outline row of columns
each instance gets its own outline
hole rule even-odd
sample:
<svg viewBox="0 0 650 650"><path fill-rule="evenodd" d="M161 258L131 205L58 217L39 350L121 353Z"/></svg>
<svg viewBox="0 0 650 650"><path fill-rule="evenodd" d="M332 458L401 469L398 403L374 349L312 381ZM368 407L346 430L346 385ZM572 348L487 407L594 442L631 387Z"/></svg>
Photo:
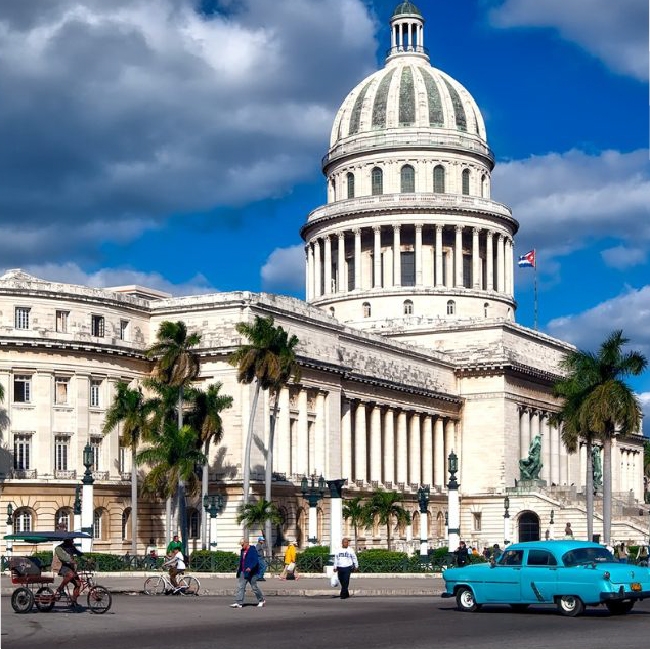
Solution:
<svg viewBox="0 0 650 650"><path fill-rule="evenodd" d="M411 412L377 404L367 404L359 400L349 400L343 403L341 429L342 474L355 480L374 481L381 483L393 483L441 485L445 484L445 459L454 446L456 424L454 420L426 413Z"/></svg>
<svg viewBox="0 0 650 650"><path fill-rule="evenodd" d="M551 413L532 408L521 407L519 414L519 457L525 459L528 455L530 443L537 435L541 435L542 447L542 461L543 465L540 475L541 479L546 480L548 484L564 485L568 484L569 476L569 463L568 456L562 445L559 428L549 422Z"/></svg>
<svg viewBox="0 0 650 650"><path fill-rule="evenodd" d="M391 286L401 286L401 253L403 249L401 234L405 225L392 225L392 273L385 273L382 281L382 226L373 226L373 246L362 249L362 227L313 238L306 245L306 284L307 301L326 295L347 293L349 282L347 264L349 259L354 270L353 289L370 288L387 288ZM432 247L423 245L423 234L424 224L414 223L415 285L452 288L465 286L463 258L463 235L467 227L459 225L453 226L455 233L449 256L443 255L443 229L449 226L435 224L435 243ZM509 236L489 230L472 227L470 288L477 290L493 290L510 295L514 294L513 259L513 241ZM429 277L424 277L423 250L432 248L434 263ZM363 254L372 256L372 278L364 278L362 258ZM352 236L351 257L347 252L350 231ZM446 260L448 267L446 278L442 268ZM484 278L482 272L483 260L485 264ZM335 241L337 250L332 250Z"/></svg>

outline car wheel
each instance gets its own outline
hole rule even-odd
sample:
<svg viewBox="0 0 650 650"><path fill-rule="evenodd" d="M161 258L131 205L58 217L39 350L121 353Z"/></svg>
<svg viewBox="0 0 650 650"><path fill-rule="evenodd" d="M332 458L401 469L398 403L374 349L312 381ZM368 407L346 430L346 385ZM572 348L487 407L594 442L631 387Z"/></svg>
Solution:
<svg viewBox="0 0 650 650"><path fill-rule="evenodd" d="M605 603L608 610L612 615L621 615L626 614L632 610L634 606L634 601L610 601Z"/></svg>
<svg viewBox="0 0 650 650"><path fill-rule="evenodd" d="M573 617L580 615L584 610L584 605L582 601L579 597L571 595L566 595L558 597L557 601L557 607L559 612L563 615Z"/></svg>
<svg viewBox="0 0 650 650"><path fill-rule="evenodd" d="M460 587L456 594L456 600L458 608L462 611L466 611L470 612L477 611L481 606L477 604L472 590L468 587Z"/></svg>
<svg viewBox="0 0 650 650"><path fill-rule="evenodd" d="M529 604L525 604L519 603L517 604L511 604L510 606L514 612L523 612L527 610L529 606Z"/></svg>

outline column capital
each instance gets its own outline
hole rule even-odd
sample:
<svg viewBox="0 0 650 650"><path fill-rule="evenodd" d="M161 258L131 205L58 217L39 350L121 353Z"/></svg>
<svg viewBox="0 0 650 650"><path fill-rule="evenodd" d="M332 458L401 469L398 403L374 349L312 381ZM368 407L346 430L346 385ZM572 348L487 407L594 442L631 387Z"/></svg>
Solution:
<svg viewBox="0 0 650 650"><path fill-rule="evenodd" d="M339 231L341 232L336 233L339 240L340 241L344 240L345 238L345 231Z"/></svg>
<svg viewBox="0 0 650 650"><path fill-rule="evenodd" d="M395 233L399 233L401 228L401 225L399 224L393 224L393 229Z"/></svg>
<svg viewBox="0 0 650 650"><path fill-rule="evenodd" d="M380 234L381 232L382 227L379 225L374 225L373 227L372 225L373 232L376 234Z"/></svg>
<svg viewBox="0 0 650 650"><path fill-rule="evenodd" d="M356 236L360 235L361 233L361 228L359 227L354 227L352 230L353 234Z"/></svg>
<svg viewBox="0 0 650 650"><path fill-rule="evenodd" d="M462 225L455 225L454 228L456 233L462 233L463 227Z"/></svg>
<svg viewBox="0 0 650 650"><path fill-rule="evenodd" d="M435 228L437 233L442 233L442 232L444 228L444 224L435 224Z"/></svg>
<svg viewBox="0 0 650 650"><path fill-rule="evenodd" d="M421 223L416 223L415 226L416 234L417 232L422 233L423 228L423 224Z"/></svg>

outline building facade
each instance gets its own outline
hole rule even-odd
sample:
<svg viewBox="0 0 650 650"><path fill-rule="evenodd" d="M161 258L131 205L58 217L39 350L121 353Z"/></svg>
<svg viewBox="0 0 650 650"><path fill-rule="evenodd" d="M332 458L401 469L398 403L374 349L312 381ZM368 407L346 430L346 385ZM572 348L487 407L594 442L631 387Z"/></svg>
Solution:
<svg viewBox="0 0 650 650"><path fill-rule="evenodd" d="M119 428L103 436L103 419L119 381L139 383L153 368L144 354L163 320L184 321L190 331L200 332L201 384L223 382L222 394L233 395L233 407L223 414L224 438L210 453L210 493L225 496L225 506L217 518L216 548L235 551L241 531L235 520L242 498L242 466L253 388L239 384L227 358L241 341L235 324L268 314L297 338L301 378L281 391L275 438L273 497L284 519L273 534L276 549L290 536L306 545L308 508L299 491L303 475L347 480L343 496L367 496L380 487L398 490L414 522L393 535L398 548L414 550L425 537L431 547L446 544L447 460L452 451L459 457L460 536L478 546L504 541L504 496L509 496L512 540L558 535L570 521L577 536L586 536L585 478L586 451L568 455L550 418L560 407L551 390L570 345L515 323L513 246L519 225L507 207L491 199L490 178L494 163L479 107L463 85L430 65L424 41L424 19L412 2L399 3L391 19L391 40L385 67L362 81L348 95L337 114L323 168L328 187L327 204L311 212L301 230L306 254L306 301L277 295L237 292L175 298L140 286L99 289L48 282L13 269L0 278L0 381L6 398L0 406L2 507L12 505L10 524L16 531L71 526L76 488L83 473L83 449L90 444L93 456L94 550L131 551L131 457L119 441ZM614 540L642 541L648 530L643 507L643 451L641 435L616 437L613 444ZM142 552L152 536L161 547L166 544L164 504L144 497L138 504L138 547ZM253 493L263 495L264 453L271 425L268 394L256 413L252 459ZM205 518L199 494L188 497L189 549L201 547ZM519 463L540 435L542 469L538 481L521 482ZM317 505L318 541L328 545L331 503L327 496ZM360 547L385 545L385 527L374 526L360 532ZM421 485L431 486L426 530L422 530L416 493ZM596 534L602 512L596 497Z"/></svg>

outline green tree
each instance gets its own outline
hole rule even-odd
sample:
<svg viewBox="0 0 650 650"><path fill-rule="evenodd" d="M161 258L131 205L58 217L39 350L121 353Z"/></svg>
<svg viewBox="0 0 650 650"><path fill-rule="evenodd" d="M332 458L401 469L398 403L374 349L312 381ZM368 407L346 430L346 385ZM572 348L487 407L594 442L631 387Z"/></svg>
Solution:
<svg viewBox="0 0 650 650"><path fill-rule="evenodd" d="M257 406L260 391L279 387L289 379L291 372L295 372L295 355L293 351L298 341L294 336L289 339L283 329L275 327L273 316L261 317L256 315L253 323L240 322L236 326L237 331L248 341L239 346L229 357L229 363L237 368L237 379L240 383L247 384L256 383L252 401L244 457L243 480L243 504L247 505L249 498L251 452ZM272 445L270 445L271 458L272 460Z"/></svg>
<svg viewBox="0 0 650 650"><path fill-rule="evenodd" d="M199 434L198 441L202 446L207 460L202 469L202 489L201 493L202 499L208 493L209 471L209 449L211 442L218 443L223 437L223 425L221 414L224 410L231 408L233 400L232 396L220 394L222 383L218 382L208 386L206 391L194 388L189 396L193 406L187 417L188 422ZM203 530L203 543L205 547L207 539L207 518L203 518L204 523Z"/></svg>
<svg viewBox="0 0 650 650"><path fill-rule="evenodd" d="M263 535L265 522L269 521L273 524L277 524L282 523L282 518L274 504L264 499L260 499L259 501L248 503L241 506L238 514L236 520L238 524L244 523L244 525L247 529L257 527Z"/></svg>
<svg viewBox="0 0 650 650"><path fill-rule="evenodd" d="M410 514L400 505L401 497L396 491L392 491L388 492L380 488L372 495L366 505L366 510L369 523L377 520L379 524L387 526L387 547L389 551L391 547L391 529L394 520L396 526L402 525L406 525L410 523Z"/></svg>
<svg viewBox="0 0 650 650"><path fill-rule="evenodd" d="M138 516L138 490L137 467L135 459L139 443L151 433L151 427L150 416L152 411L150 403L146 400L140 387L131 390L126 382L120 381L116 387L116 392L112 404L106 411L103 427L103 433L108 434L121 423L120 444L131 449L131 516L132 554L137 556Z"/></svg>
<svg viewBox="0 0 650 650"><path fill-rule="evenodd" d="M151 378L177 391L177 430L183 430L183 416L184 390L199 376L200 364L198 356L193 350L200 342L201 338L198 333L188 334L186 324L181 321L174 322L164 321L160 324L157 334L157 339L146 351L146 356L156 360ZM181 532L184 553L187 549L187 526L186 509L184 496L185 488L183 475L179 474L177 496L178 527Z"/></svg>
<svg viewBox="0 0 650 650"><path fill-rule="evenodd" d="M355 550L358 546L358 530L359 526L365 527L369 522L367 509L362 502L362 497L357 496L350 499L345 500L342 509L342 515L344 520L350 520L354 530L354 544Z"/></svg>

